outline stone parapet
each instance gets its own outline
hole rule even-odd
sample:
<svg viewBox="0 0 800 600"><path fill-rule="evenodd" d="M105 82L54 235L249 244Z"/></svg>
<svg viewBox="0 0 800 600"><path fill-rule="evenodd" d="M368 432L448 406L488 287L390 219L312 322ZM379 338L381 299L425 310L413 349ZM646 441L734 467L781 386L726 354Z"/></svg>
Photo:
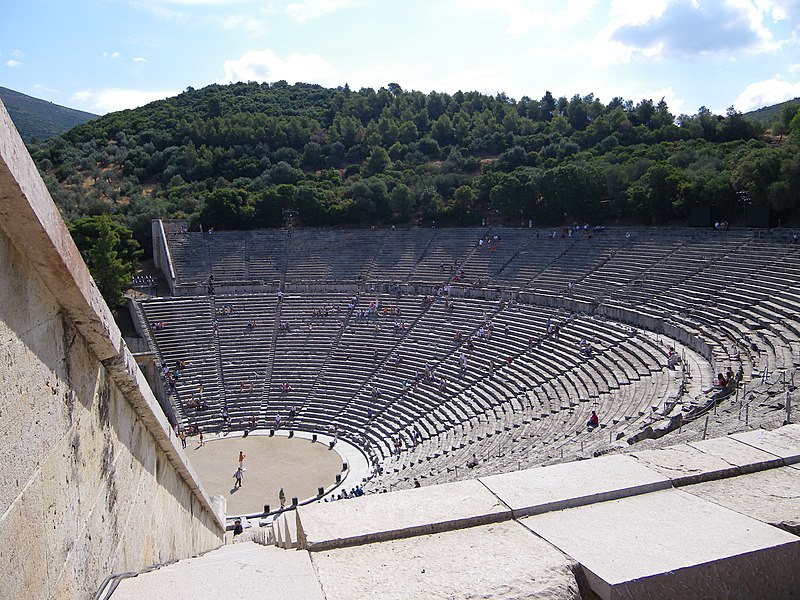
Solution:
<svg viewBox="0 0 800 600"><path fill-rule="evenodd" d="M369 495L345 501L312 504L297 509L297 528L300 548L316 551L430 534L510 519L512 514L509 508L476 479L459 482L399 491L385 495Z"/></svg>
<svg viewBox="0 0 800 600"><path fill-rule="evenodd" d="M580 563L593 591L604 600L651 598L721 598L736 599L765 598L790 598L800 587L800 539L784 531L679 490L664 490L658 492L528 517L521 521L525 526Z"/></svg>
<svg viewBox="0 0 800 600"><path fill-rule="evenodd" d="M222 541L225 515L217 514L203 491L167 421L87 269L57 209L4 108L0 104L0 363L0 459L5 467L0 471L0 588L8 598L90 598L106 576L188 556L217 547Z"/></svg>
<svg viewBox="0 0 800 600"><path fill-rule="evenodd" d="M566 463L480 478L480 481L511 509L515 518L527 515L537 514L666 489L672 486L668 478L640 464L633 458L621 455L612 455L589 460Z"/></svg>
<svg viewBox="0 0 800 600"><path fill-rule="evenodd" d="M446 559L433 558L437 544L452 544L464 530L477 539L469 545L489 552L491 537L483 538L514 520L562 551L568 560L578 564L575 581L584 582L603 600L635 598L719 598L788 597L800 587L796 566L800 557L800 538L793 535L800 521L800 469L795 468L800 445L800 426L791 425L769 432L755 431L656 450L609 456L446 484L297 508L297 523L301 547L310 550L324 588L343 598L359 585L380 590L384 584L374 581L369 571L337 580L333 573L341 573L344 564L364 564L364 557L401 554L411 547L420 558L433 551L426 568L435 569ZM469 563L469 548L453 548L450 552ZM535 568L525 575L534 579L545 574ZM468 569L458 576L470 577Z"/></svg>

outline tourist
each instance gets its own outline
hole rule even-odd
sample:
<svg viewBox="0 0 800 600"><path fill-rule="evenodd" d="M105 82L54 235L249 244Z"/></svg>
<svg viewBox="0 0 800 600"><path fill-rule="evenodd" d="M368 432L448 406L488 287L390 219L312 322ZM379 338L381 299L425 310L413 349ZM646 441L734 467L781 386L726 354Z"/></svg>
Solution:
<svg viewBox="0 0 800 600"><path fill-rule="evenodd" d="M718 373L715 383L709 388L703 391L703 393L709 393L713 391L720 391L726 388L728 382L727 381L722 373Z"/></svg>
<svg viewBox="0 0 800 600"><path fill-rule="evenodd" d="M285 503L286 499L285 492L283 487L281 487L279 491L278 498L279 496L280 506L282 510L285 506Z"/></svg>
<svg viewBox="0 0 800 600"><path fill-rule="evenodd" d="M243 469L240 465L235 472L233 476L235 480L234 489L242 488L243 473Z"/></svg>
<svg viewBox="0 0 800 600"><path fill-rule="evenodd" d="M598 427L599 425L599 418L595 411L593 410L587 423L587 427L591 430Z"/></svg>
<svg viewBox="0 0 800 600"><path fill-rule="evenodd" d="M670 347L667 354L667 364L668 368L673 368L681 362L681 356L676 352L674 347Z"/></svg>

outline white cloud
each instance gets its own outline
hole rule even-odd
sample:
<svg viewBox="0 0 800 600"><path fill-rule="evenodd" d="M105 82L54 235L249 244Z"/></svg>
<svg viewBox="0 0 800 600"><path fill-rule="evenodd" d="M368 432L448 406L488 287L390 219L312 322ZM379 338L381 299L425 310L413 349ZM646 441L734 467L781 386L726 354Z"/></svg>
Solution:
<svg viewBox="0 0 800 600"><path fill-rule="evenodd" d="M285 80L290 83L302 82L307 83L316 83L329 86L337 86L343 84L343 79L338 71L326 60L314 54L305 55L297 53L290 54L285 60L281 58L272 50L251 50L242 55L239 59L225 61L224 66L225 76L217 83L224 84L242 81L270 82Z"/></svg>
<svg viewBox="0 0 800 600"><path fill-rule="evenodd" d="M669 0L650 0L646 2L639 0L612 0L610 5L609 14L611 18L611 25L616 28L623 24L643 24L660 15L666 10Z"/></svg>
<svg viewBox="0 0 800 600"><path fill-rule="evenodd" d="M148 62L146 58L142 57L135 57L132 59L134 63L146 63Z"/></svg>
<svg viewBox="0 0 800 600"><path fill-rule="evenodd" d="M297 2L292 2L287 5L285 11L288 16L300 22L320 17L324 15L338 10L350 8L356 5L356 0L301 0Z"/></svg>
<svg viewBox="0 0 800 600"><path fill-rule="evenodd" d="M462 10L466 9L494 14L502 14L508 22L506 32L513 37L521 36L533 30L574 28L580 21L591 18L594 8L600 0L568 0L563 8L559 9L564 3L534 3L523 0L455 0L452 4L453 10Z"/></svg>
<svg viewBox="0 0 800 600"><path fill-rule="evenodd" d="M22 64L21 62L13 59L10 59L5 63L7 67L14 68L19 68L23 65Z"/></svg>
<svg viewBox="0 0 800 600"><path fill-rule="evenodd" d="M668 86L663 88L647 90L638 94L634 94L631 99L636 103L643 99L651 99L656 106L662 98L667 104L671 113L677 117L685 111L684 107L685 103L684 99L679 97L672 87Z"/></svg>
<svg viewBox="0 0 800 600"><path fill-rule="evenodd" d="M268 31L269 27L265 22L253 17L253 15L238 14L236 15L229 15L220 19L215 20L224 30L231 30L239 32L262 33Z"/></svg>
<svg viewBox="0 0 800 600"><path fill-rule="evenodd" d="M708 0L702 4L691 0L679 0L669 3L663 12L644 23L620 25L612 34L611 38L641 53L659 47L657 55L685 58L716 52L728 52L740 50L754 50L759 51L774 49L771 33L762 24L762 13L747 0Z"/></svg>
<svg viewBox="0 0 800 600"><path fill-rule="evenodd" d="M744 112L790 100L800 96L800 82L792 83L775 78L767 80L751 83L742 91L732 105L739 111Z"/></svg>
<svg viewBox="0 0 800 600"><path fill-rule="evenodd" d="M38 84L34 84L34 89L38 92L36 93L48 94L52 94L57 93L57 90L55 89L50 88L44 85L40 84L36 83Z"/></svg>
<svg viewBox="0 0 800 600"><path fill-rule="evenodd" d="M772 20L775 23L786 21L795 32L800 31L800 4L795 0L754 0L756 7Z"/></svg>
<svg viewBox="0 0 800 600"><path fill-rule="evenodd" d="M649 3L638 0L612 0L610 11L611 20L587 51L595 65L606 65L632 61L636 56L651 60L666 58L686 59L709 54L724 54L735 58L736 52L771 52L780 48L772 33L764 23L766 15L783 15L772 0L672 0L655 0Z"/></svg>
<svg viewBox="0 0 800 600"><path fill-rule="evenodd" d="M259 15L275 15L281 12L273 3L260 0L129 0L136 9L149 13L158 20L186 26L204 25L238 32L265 33L269 29L267 23Z"/></svg>
<svg viewBox="0 0 800 600"><path fill-rule="evenodd" d="M81 107L100 114L139 107L154 101L177 95L178 91L150 91L113 88L99 90L91 89L76 92L71 98Z"/></svg>
<svg viewBox="0 0 800 600"><path fill-rule="evenodd" d="M409 72L401 84L406 89L411 89L428 93L432 91L443 92L452 94L458 91L476 91L489 95L495 95L499 92L503 92L510 98L518 99L527 94L517 83L493 67L475 67L447 73L434 79L414 72ZM388 83L387 77L384 77L384 81L376 86Z"/></svg>
<svg viewBox="0 0 800 600"><path fill-rule="evenodd" d="M594 68L601 68L620 63L629 63L634 59L635 48L614 39L614 34L621 28L643 25L661 16L667 7L668 0L654 0L646 2L639 0L612 0L609 9L609 20L605 27L591 40L575 43L575 51L586 56ZM657 45L644 51L643 56L651 57L662 49Z"/></svg>
<svg viewBox="0 0 800 600"><path fill-rule="evenodd" d="M190 18L188 13L179 9L177 10L167 5L156 2L138 1L131 1L132 6L139 10L150 13L158 19L169 22L188 22Z"/></svg>
<svg viewBox="0 0 800 600"><path fill-rule="evenodd" d="M106 52L103 52L103 58L109 58L113 60L117 60L122 58L122 54L116 51L110 53Z"/></svg>

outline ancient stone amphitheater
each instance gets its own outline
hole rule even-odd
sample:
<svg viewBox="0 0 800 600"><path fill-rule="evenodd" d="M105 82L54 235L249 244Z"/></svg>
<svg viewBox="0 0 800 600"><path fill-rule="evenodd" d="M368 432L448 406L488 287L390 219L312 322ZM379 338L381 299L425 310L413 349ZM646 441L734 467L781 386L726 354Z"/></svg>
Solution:
<svg viewBox="0 0 800 600"><path fill-rule="evenodd" d="M377 473L366 485L367 491L410 487L414 480L436 483L602 454L686 426L711 413L711 420L693 426L727 434L738 423L777 425L787 418L784 405L800 362L800 246L789 245L789 233L748 230L578 228L554 231L500 228L381 230L263 230L243 232L189 232L184 221L154 222L155 251L171 293L137 303L144 335L166 363L189 362L171 396L179 422L212 431L223 428L223 407L233 429L272 428L278 415L283 429L328 433L335 424L341 437L365 450ZM718 372L741 372L741 385L706 394ZM585 426L593 409L599 416L599 427L590 430ZM201 384L206 410L193 410ZM670 347L681 360L669 366ZM475 454L479 467L464 468Z"/></svg>
<svg viewBox="0 0 800 600"><path fill-rule="evenodd" d="M800 582L800 425L791 424L798 345L798 250L785 233L764 231L622 230L556 232L498 229L187 233L179 222L154 224L155 260L166 276L158 295L132 303L142 337L123 338L6 111L0 103L0 475L0 596L7 598L258 598L332 600L388 598L604 598L797 598ZM216 431L224 426L233 439L253 421L263 431L277 425L300 436L337 436L364 459L367 492L362 498L290 506L232 537L222 496L209 496L168 420ZM175 389L161 381L154 365L187 361ZM710 389L714 373L742 373L723 389ZM599 415L598 428L585 427L592 409ZM351 487L352 467L341 484Z"/></svg>

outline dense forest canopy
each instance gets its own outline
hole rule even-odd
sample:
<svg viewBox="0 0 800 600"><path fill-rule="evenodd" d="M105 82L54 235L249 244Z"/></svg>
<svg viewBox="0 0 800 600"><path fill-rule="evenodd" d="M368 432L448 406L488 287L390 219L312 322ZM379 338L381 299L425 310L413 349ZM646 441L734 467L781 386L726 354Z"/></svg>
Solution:
<svg viewBox="0 0 800 600"><path fill-rule="evenodd" d="M184 217L212 228L281 227L285 209L294 209L304 225L354 225L427 222L446 224L480 224L485 217L514 226L531 221L536 224L635 222L654 224L685 222L692 208L710 206L720 218L736 222L748 203L763 204L790 220L800 206L800 115L795 104L787 105L773 127L775 136L731 108L721 117L702 107L693 115L673 115L663 99L632 101L617 97L605 102L594 96L520 98L460 91L454 94L406 91L394 82L378 90L281 83L244 83L208 86L133 110L112 113L75 128L58 138L31 145L31 152L67 220L109 213L134 230L137 239L147 248L150 218Z"/></svg>

